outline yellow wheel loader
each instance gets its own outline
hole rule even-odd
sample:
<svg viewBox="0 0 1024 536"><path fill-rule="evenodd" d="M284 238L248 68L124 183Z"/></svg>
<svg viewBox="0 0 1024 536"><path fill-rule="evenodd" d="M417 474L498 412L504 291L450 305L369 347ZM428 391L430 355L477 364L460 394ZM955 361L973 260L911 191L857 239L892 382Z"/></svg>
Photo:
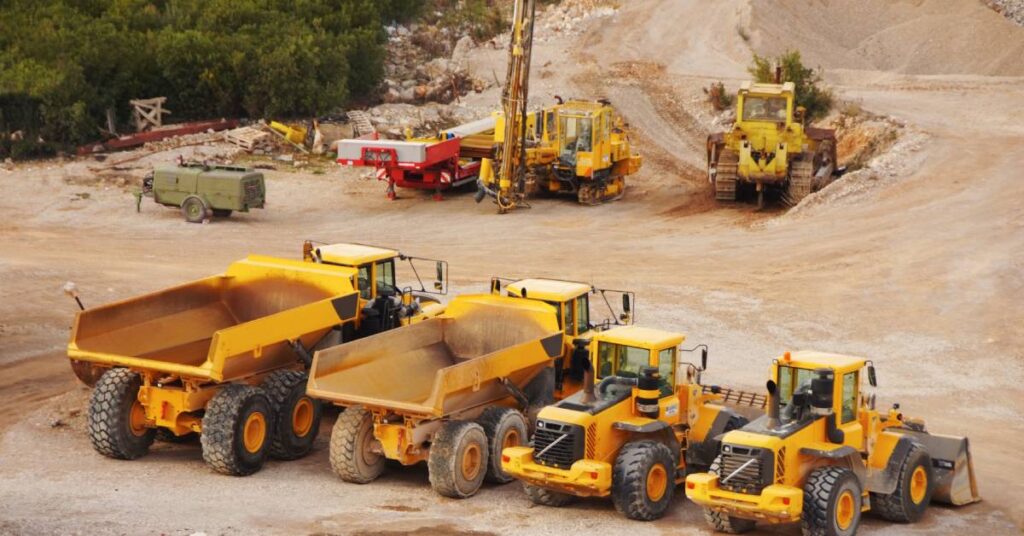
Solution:
<svg viewBox="0 0 1024 536"><path fill-rule="evenodd" d="M268 455L280 459L296 459L308 453L318 433L322 405L305 394L306 370L312 359L309 350L433 316L444 310L436 300L396 290L394 276L395 261L406 258L395 251L343 243L316 249L306 243L305 262L252 255L231 265L225 273L127 300L82 311L76 317L67 352L74 371L81 380L94 388L88 411L89 434L95 450L108 457L131 460L145 455L155 439L176 442L200 437L204 460L218 472L244 476L260 469ZM438 260L436 290L445 292L446 265Z"/></svg>
<svg viewBox="0 0 1024 536"><path fill-rule="evenodd" d="M499 484L512 480L500 467L500 449L527 442L530 416L548 404L583 387L575 339L610 325L590 322L589 296L605 296L612 291L597 289L588 284L544 279L528 279L510 283L502 289L503 280L494 278L489 295L461 295L450 302L442 315L400 329L316 352L307 387L309 395L345 408L332 431L330 454L332 468L344 481L366 485L382 475L387 458L408 466L426 461L432 488L444 497L463 498L476 494L485 479ZM631 293L623 293L623 310L615 322L630 322Z"/></svg>
<svg viewBox="0 0 1024 536"><path fill-rule="evenodd" d="M780 84L753 84L745 81L738 92L736 100L736 119L731 131L711 134L707 141L707 164L708 176L718 201L736 201L743 193L741 187L748 186L755 191L759 208L764 207L766 187L780 190L785 203L794 205L813 192L828 184L836 172L836 140L834 130L811 127L805 124L805 110L795 105L795 85L791 82Z"/></svg>
<svg viewBox="0 0 1024 536"><path fill-rule="evenodd" d="M803 534L811 536L855 535L864 512L872 512L889 521L907 523L919 520L932 500L960 506L980 500L967 438L928 433L922 421L905 417L896 404L886 413L875 410L875 396L864 392L864 383L876 386L875 366L867 359L817 352L788 353L773 361L768 385L768 414L722 437L719 455L708 472L686 477L686 496L703 507L707 522L719 532L741 533L753 530L757 522L772 524L800 522Z"/></svg>
<svg viewBox="0 0 1024 536"><path fill-rule="evenodd" d="M684 335L629 325L594 334L589 343L590 370L586 389L540 411L531 446L506 447L501 454L503 471L523 481L525 493L536 505L565 506L575 497L611 497L616 509L633 520L652 520L662 517L673 501L674 490L688 471L708 469L717 452L717 436L747 423L747 418L735 409L726 407L720 389L701 386L699 377L706 366L707 355L705 346L700 366L679 362ZM765 398L733 391L733 401L744 401L747 415L759 413ZM593 370L598 381L595 388Z"/></svg>

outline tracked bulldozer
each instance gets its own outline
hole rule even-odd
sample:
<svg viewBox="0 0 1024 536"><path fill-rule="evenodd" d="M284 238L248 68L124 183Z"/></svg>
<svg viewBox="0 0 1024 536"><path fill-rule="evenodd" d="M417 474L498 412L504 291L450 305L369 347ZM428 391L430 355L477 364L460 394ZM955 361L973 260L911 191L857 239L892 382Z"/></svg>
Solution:
<svg viewBox="0 0 1024 536"><path fill-rule="evenodd" d="M919 520L931 501L962 505L980 500L967 438L928 433L923 421L905 416L897 404L886 412L875 410L875 396L864 391L864 384L877 385L874 364L862 358L806 351L786 354L773 361L767 388L769 400L766 415L722 437L719 453L708 472L686 477L686 496L704 508L704 517L715 530L735 534L753 530L757 522L772 524L800 522L805 536L851 536L857 532L863 511L874 513L886 520L905 523Z"/></svg>
<svg viewBox="0 0 1024 536"><path fill-rule="evenodd" d="M737 93L735 123L730 131L711 134L707 140L707 172L718 202L736 201L752 190L756 196L759 209L764 206L766 189L778 190L786 204L795 205L807 196L828 184L837 172L835 131L806 125L806 111L795 103L795 87L793 83L769 84L745 82Z"/></svg>

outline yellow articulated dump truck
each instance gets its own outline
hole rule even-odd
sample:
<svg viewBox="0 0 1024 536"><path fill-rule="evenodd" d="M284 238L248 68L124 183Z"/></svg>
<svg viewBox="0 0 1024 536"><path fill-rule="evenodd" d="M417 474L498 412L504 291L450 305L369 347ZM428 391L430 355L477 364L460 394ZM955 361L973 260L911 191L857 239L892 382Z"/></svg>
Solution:
<svg viewBox="0 0 1024 536"><path fill-rule="evenodd" d="M557 507L569 504L576 497L610 497L618 510L631 519L650 520L661 518L672 503L675 488L687 472L707 470L718 450L717 436L747 423L747 416L761 413L766 397L700 385L700 376L706 366L707 350L703 347L701 365L679 362L684 335L634 326L614 328L594 335L589 344L592 367L588 369L587 388L539 412L531 445L504 448L501 465L508 474L523 481L525 493L536 504ZM726 407L727 400L737 407Z"/></svg>
<svg viewBox="0 0 1024 536"><path fill-rule="evenodd" d="M492 458L503 446L525 442L528 424L521 411L531 404L531 395L543 381L542 373L563 352L563 334L552 306L539 301L488 295L470 295L453 298L442 315L396 330L316 352L307 387L308 395L346 407L336 422L331 439L330 458L333 470L348 482L369 483L382 474L387 458L409 465L427 460L431 485L441 495L458 498L475 495L486 475L502 478Z"/></svg>
<svg viewBox="0 0 1024 536"><path fill-rule="evenodd" d="M853 536L857 531L863 512L874 513L888 521L907 523L920 520L931 500L959 506L980 500L967 438L928 433L922 421L904 416L896 403L887 413L875 410L875 395L866 393L863 384L876 385L875 366L864 358L806 351L785 354L772 362L768 385L768 411L765 416L723 436L718 456L707 473L688 475L686 482L686 496L703 507L706 520L716 531L737 534L753 530L757 521L769 524L800 523L803 534L815 536Z"/></svg>
<svg viewBox="0 0 1024 536"><path fill-rule="evenodd" d="M343 243L314 249L307 243L303 261L254 256L232 264L225 273L131 299L82 311L76 318L68 348L73 371L86 384L94 387L88 418L91 441L98 452L111 458L134 459L145 455L155 438L176 443L200 435L204 459L214 469L225 474L244 475L258 471L268 454L279 459L296 459L308 453L319 431L321 404L305 394L306 371L312 360L311 350L417 321L444 311L437 300L395 285L395 262L404 257L392 250ZM439 261L435 290L445 291L446 265Z"/></svg>

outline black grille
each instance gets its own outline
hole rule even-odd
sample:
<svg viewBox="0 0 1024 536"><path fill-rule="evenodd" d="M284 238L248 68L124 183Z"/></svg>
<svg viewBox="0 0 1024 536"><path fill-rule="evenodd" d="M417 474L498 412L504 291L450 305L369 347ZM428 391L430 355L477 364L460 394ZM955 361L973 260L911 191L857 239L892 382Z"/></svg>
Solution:
<svg viewBox="0 0 1024 536"><path fill-rule="evenodd" d="M757 494L773 481L773 459L770 451L724 444L721 454L721 464L718 472L721 487L734 492L750 494Z"/></svg>
<svg viewBox="0 0 1024 536"><path fill-rule="evenodd" d="M262 193L259 182L246 182L245 185L245 197L247 203L251 203L259 201Z"/></svg>
<svg viewBox="0 0 1024 536"><path fill-rule="evenodd" d="M574 462L582 458L584 446L584 436L582 427L575 425L539 420L533 438L533 444L535 455L535 460L542 465L565 469L569 469Z"/></svg>

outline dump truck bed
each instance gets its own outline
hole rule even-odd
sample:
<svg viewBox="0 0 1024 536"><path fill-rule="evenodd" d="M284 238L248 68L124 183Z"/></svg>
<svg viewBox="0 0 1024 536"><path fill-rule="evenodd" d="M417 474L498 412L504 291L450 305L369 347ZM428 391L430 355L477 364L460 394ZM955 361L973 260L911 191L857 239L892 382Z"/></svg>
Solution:
<svg viewBox="0 0 1024 536"><path fill-rule="evenodd" d="M358 301L352 282L356 272L351 268L258 256L251 256L244 260L233 263L225 273L138 297L80 312L76 318L68 350L69 358L107 366L118 366L165 373L200 380L227 381L279 368L295 362L296 356L288 344L290 340L300 340L309 348L334 326L356 318Z"/></svg>
<svg viewBox="0 0 1024 536"><path fill-rule="evenodd" d="M436 418L506 398L511 395L501 382L503 377L522 388L562 352L562 333L558 327L555 309L541 302L482 294L478 296L460 296L451 302L443 315L405 327L316 352L307 390L311 396L344 405L357 405L427 418Z"/></svg>

